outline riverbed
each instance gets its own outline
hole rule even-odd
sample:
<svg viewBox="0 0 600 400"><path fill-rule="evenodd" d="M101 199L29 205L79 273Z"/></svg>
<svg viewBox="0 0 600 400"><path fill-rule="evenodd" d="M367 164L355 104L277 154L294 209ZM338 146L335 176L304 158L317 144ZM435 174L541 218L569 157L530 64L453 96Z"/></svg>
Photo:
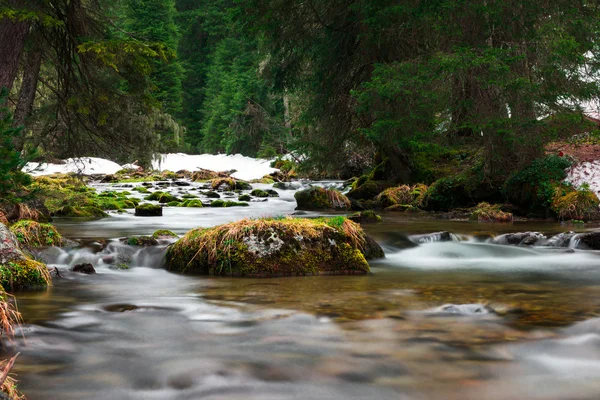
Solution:
<svg viewBox="0 0 600 400"><path fill-rule="evenodd" d="M62 274L47 291L17 293L17 301L25 321L21 334L5 349L8 354L21 353L14 370L28 399L263 399L459 399L463 400L536 399L598 399L600 391L600 255L590 251L534 249L489 244L488 238L502 233L534 230L552 234L576 228L555 223L484 224L436 220L398 214L384 215L384 222L364 227L386 250L386 258L371 263L372 274L365 276L256 279L179 276L161 268L165 245L143 250L118 244L114 238L151 233L157 229L170 229L180 234L199 226L212 226L246 217L286 215L294 213L293 191L280 191L280 197L238 208L165 208L163 218L139 218L128 212L97 220L56 220L57 229L67 237L85 242L85 247L71 250L51 250L46 255ZM457 241L411 244L410 235L446 230L455 233ZM127 254L133 267L117 271L99 261L107 254ZM88 260L96 265L97 274L88 276L69 272L69 265ZM100 185L97 190L115 189Z"/></svg>

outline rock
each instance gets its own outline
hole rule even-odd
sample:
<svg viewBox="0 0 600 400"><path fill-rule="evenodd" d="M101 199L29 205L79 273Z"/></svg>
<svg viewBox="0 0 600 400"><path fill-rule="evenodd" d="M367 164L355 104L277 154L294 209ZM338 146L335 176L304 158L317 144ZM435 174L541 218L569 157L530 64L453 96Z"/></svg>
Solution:
<svg viewBox="0 0 600 400"><path fill-rule="evenodd" d="M217 192L213 191L207 191L205 192L201 192L201 194L209 198L214 198L219 199L221 196Z"/></svg>
<svg viewBox="0 0 600 400"><path fill-rule="evenodd" d="M252 196L262 198L269 197L269 193L266 192L266 191L259 189L253 189L251 193Z"/></svg>
<svg viewBox="0 0 600 400"><path fill-rule="evenodd" d="M422 244L422 243L445 242L455 241L456 240L455 236L451 233L447 231L440 231L442 232L429 233L431 234L414 235L410 236L410 240L416 243Z"/></svg>
<svg viewBox="0 0 600 400"><path fill-rule="evenodd" d="M246 207L250 204L243 202L226 201L222 200L215 200L210 203L210 207L215 207L219 208L226 207L239 207L237 206Z"/></svg>
<svg viewBox="0 0 600 400"><path fill-rule="evenodd" d="M184 181L175 181L173 182L176 186L181 187L188 187L192 185L188 182Z"/></svg>
<svg viewBox="0 0 600 400"><path fill-rule="evenodd" d="M96 270L95 270L93 265L89 263L81 263L83 264L78 264L73 267L71 271L90 275L96 273Z"/></svg>
<svg viewBox="0 0 600 400"><path fill-rule="evenodd" d="M368 223L381 222L382 220L381 216L377 215L374 211L370 210L366 210L368 211L363 211L350 215L348 218L353 221L357 223Z"/></svg>
<svg viewBox="0 0 600 400"><path fill-rule="evenodd" d="M296 183L277 182L273 184L273 188L281 190L296 190L301 188L301 185L297 183Z"/></svg>
<svg viewBox="0 0 600 400"><path fill-rule="evenodd" d="M168 249L166 259L167 269L180 273L260 277L318 275L365 274L369 272L369 266L359 246L365 246L365 235L359 225L342 217L315 220L286 218L252 220L248 219L208 229L200 228L192 230ZM357 238L363 238L362 244L356 242Z"/></svg>
<svg viewBox="0 0 600 400"><path fill-rule="evenodd" d="M159 244L157 240L157 239L152 236L133 236L135 237L124 238L120 239L121 242L127 244L131 246L138 246L145 247L156 246Z"/></svg>
<svg viewBox="0 0 600 400"><path fill-rule="evenodd" d="M252 200L251 196L247 194L243 194L238 197L238 201L243 202L247 202Z"/></svg>
<svg viewBox="0 0 600 400"><path fill-rule="evenodd" d="M297 192L294 196L297 202L296 210L346 210L350 209L351 204L348 198L338 191L319 187L311 187L311 188Z"/></svg>
<svg viewBox="0 0 600 400"><path fill-rule="evenodd" d="M155 239L169 239L178 238L179 236L173 232L169 230L161 229L163 230L158 230L153 233L152 237Z"/></svg>
<svg viewBox="0 0 600 400"><path fill-rule="evenodd" d="M181 200L169 193L166 193L161 191L157 191L144 198L144 199L148 201L157 201L160 203L180 202Z"/></svg>
<svg viewBox="0 0 600 400"><path fill-rule="evenodd" d="M151 217L152 216L161 216L163 215L161 206L148 203L138 205L135 209L135 216Z"/></svg>
<svg viewBox="0 0 600 400"><path fill-rule="evenodd" d="M279 197L279 193L276 191L272 189L266 189L265 191L268 193L269 197Z"/></svg>
<svg viewBox="0 0 600 400"><path fill-rule="evenodd" d="M45 287L49 285L51 281L50 275L46 265L40 262L29 259L21 250L17 238L4 224L0 224L0 283L6 291L26 288Z"/></svg>
<svg viewBox="0 0 600 400"><path fill-rule="evenodd" d="M348 192L347 196L352 199L361 200L369 200L373 199L382 192L387 189L395 185L385 181L376 181L368 180L357 187Z"/></svg>
<svg viewBox="0 0 600 400"><path fill-rule="evenodd" d="M550 238L546 241L538 244L545 246L552 247L569 247L573 238L576 234L571 231L570 232L566 232L555 235Z"/></svg>
<svg viewBox="0 0 600 400"><path fill-rule="evenodd" d="M364 247L362 251L364 256L366 260L369 260L385 258L385 254L383 250L379 244L370 236L366 235L365 238L365 243Z"/></svg>
<svg viewBox="0 0 600 400"><path fill-rule="evenodd" d="M589 232L580 234L574 239L577 243L576 248L580 249L589 250L600 250L600 231Z"/></svg>
<svg viewBox="0 0 600 400"><path fill-rule="evenodd" d="M50 246L63 246L63 241L62 237L52 224L44 224L28 220L21 220L10 227L11 232L14 233L21 245L27 248L34 248Z"/></svg>
<svg viewBox="0 0 600 400"><path fill-rule="evenodd" d="M546 239L546 238L542 233L538 232L521 232L519 233L512 233L501 235L493 239L491 243L495 244L506 245L517 245L530 246L534 245L539 241Z"/></svg>
<svg viewBox="0 0 600 400"><path fill-rule="evenodd" d="M467 316L476 316L494 314L494 310L490 307L482 304L462 304L458 305L454 304L447 304L427 311L427 313L437 315L445 315L454 316L458 315Z"/></svg>

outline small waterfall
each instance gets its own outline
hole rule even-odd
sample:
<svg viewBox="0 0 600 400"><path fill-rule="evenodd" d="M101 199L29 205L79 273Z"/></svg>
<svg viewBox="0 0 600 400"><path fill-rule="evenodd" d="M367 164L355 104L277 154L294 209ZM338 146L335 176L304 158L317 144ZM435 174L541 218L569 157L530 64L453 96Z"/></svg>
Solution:
<svg viewBox="0 0 600 400"><path fill-rule="evenodd" d="M444 242L458 242L462 240L456 235L447 231L440 231L442 232L429 233L431 234L413 235L409 236L409 239L413 242L419 244L431 243Z"/></svg>
<svg viewBox="0 0 600 400"><path fill-rule="evenodd" d="M574 234L569 240L567 248L576 249L579 247L580 243L580 238L581 234Z"/></svg>

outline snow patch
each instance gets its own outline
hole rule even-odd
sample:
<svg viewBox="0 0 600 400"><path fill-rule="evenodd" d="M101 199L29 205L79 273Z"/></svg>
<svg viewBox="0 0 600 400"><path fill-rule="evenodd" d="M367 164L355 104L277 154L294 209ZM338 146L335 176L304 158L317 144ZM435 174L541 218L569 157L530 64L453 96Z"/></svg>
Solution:
<svg viewBox="0 0 600 400"><path fill-rule="evenodd" d="M591 162L584 162L573 166L567 169L567 175L565 182L571 183L574 187L580 188L586 183L592 191L600 198L600 160L596 160Z"/></svg>
<svg viewBox="0 0 600 400"><path fill-rule="evenodd" d="M236 170L231 176L238 179L245 180L259 179L278 170L270 167L270 160L252 158L240 155L212 155L208 154L196 155L179 154L164 154L159 156L157 161L153 162L152 167L159 171L169 170L175 172L182 170L196 171L200 169L205 169L218 172ZM79 158L70 158L59 164L30 162L26 164L22 171L34 176L49 175L59 173L75 173L84 175L101 174L113 174L122 169L132 169L138 167L132 164L121 165L106 159L91 157L83 157Z"/></svg>

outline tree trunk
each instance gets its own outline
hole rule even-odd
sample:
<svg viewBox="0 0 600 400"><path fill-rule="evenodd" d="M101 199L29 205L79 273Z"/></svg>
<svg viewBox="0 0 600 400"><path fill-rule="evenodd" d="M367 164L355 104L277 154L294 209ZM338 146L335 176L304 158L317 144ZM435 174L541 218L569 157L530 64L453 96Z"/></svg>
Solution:
<svg viewBox="0 0 600 400"><path fill-rule="evenodd" d="M19 126L24 125L27 118L31 115L35 98L42 58L42 51L37 42L28 53L24 65L23 80L21 86L18 102L14 113L13 126ZM15 149L19 152L23 150L25 135L24 130L19 136L14 139Z"/></svg>
<svg viewBox="0 0 600 400"><path fill-rule="evenodd" d="M386 157L385 176L387 181L398 183L409 184L411 183L411 178L412 172L409 160L407 156L397 145L387 146L382 150L384 157Z"/></svg>
<svg viewBox="0 0 600 400"><path fill-rule="evenodd" d="M2 18L0 21L0 88L4 87L11 90L18 71L19 63L24 47L25 41L29 28L29 22L24 22L14 21L8 18ZM22 0L8 0L7 2L9 7L24 8L26 1Z"/></svg>

